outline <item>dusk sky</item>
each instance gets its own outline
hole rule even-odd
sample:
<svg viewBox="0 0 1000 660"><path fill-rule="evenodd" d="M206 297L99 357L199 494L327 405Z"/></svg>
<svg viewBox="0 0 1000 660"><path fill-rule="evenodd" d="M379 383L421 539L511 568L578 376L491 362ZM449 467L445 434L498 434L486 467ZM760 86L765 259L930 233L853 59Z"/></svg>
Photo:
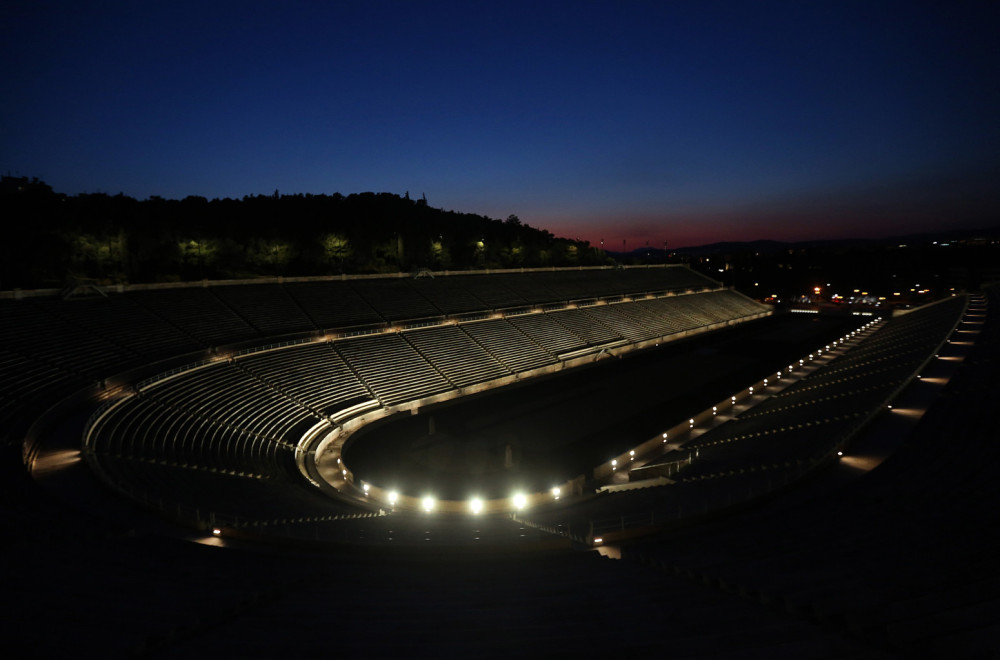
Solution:
<svg viewBox="0 0 1000 660"><path fill-rule="evenodd" d="M136 197L241 197L247 194L388 192L426 197L431 206L503 218L516 213L526 224L615 249L645 245L678 247L727 240L863 237L1000 224L1000 2L542 2L399 2L6 2L0 36L5 71L0 93L0 168L4 174L40 177L61 193L120 192Z"/></svg>

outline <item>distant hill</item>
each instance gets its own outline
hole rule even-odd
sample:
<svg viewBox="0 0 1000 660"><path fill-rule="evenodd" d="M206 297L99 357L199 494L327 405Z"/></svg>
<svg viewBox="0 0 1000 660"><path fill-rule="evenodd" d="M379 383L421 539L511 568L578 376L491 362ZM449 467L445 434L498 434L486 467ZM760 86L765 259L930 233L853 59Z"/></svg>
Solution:
<svg viewBox="0 0 1000 660"><path fill-rule="evenodd" d="M788 242L769 240L761 240L741 242L720 242L697 246L684 247L666 251L651 247L642 247L625 253L608 251L607 255L620 260L662 260L668 255L691 256L701 256L732 253L758 253L762 255L773 254L784 250L811 249L857 249L867 247L882 247L903 244L920 244L933 242L964 241L987 237L1000 238L1000 226L990 228L966 229L910 234L873 239L853 238Z"/></svg>

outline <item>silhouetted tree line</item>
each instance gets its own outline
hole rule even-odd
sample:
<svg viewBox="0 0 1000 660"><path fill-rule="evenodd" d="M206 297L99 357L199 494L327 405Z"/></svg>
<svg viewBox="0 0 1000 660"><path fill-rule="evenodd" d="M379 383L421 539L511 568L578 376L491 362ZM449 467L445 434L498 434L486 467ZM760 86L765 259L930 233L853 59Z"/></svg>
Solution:
<svg viewBox="0 0 1000 660"><path fill-rule="evenodd" d="M5 289L61 286L69 279L92 278L102 282L145 282L410 271L422 268L445 270L605 264L607 257L586 242L564 239L522 223L514 214L503 221L484 216L432 208L427 201L389 193L331 194L260 195L208 200L194 195L177 201L155 196L142 201L120 194L60 194L36 178L3 176L0 182L0 209L5 220L0 250L0 287Z"/></svg>

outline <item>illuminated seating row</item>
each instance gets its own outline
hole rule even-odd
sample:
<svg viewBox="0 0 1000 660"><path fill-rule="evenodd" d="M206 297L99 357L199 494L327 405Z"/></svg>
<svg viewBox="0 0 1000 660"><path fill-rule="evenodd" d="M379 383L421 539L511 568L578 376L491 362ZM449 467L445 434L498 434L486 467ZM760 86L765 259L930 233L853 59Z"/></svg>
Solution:
<svg viewBox="0 0 1000 660"><path fill-rule="evenodd" d="M530 340L505 319L492 319L463 325L463 330L467 333L492 356L513 372L520 372L556 363L557 359L549 352Z"/></svg>
<svg viewBox="0 0 1000 660"><path fill-rule="evenodd" d="M934 351L954 325L963 306L963 301L957 298L901 317L882 326L843 356L835 359L778 394L769 398L738 417L710 430L684 446L686 452L698 451L698 458L678 471L678 478L697 478L718 472L742 469L754 464L785 463L822 457L866 415L884 403Z"/></svg>
<svg viewBox="0 0 1000 660"><path fill-rule="evenodd" d="M652 339L742 317L759 312L760 308L757 304L729 291L720 291L693 295L638 300L624 304L620 303L582 308L583 313L629 341L640 341ZM700 299L705 299L707 303L699 304Z"/></svg>
<svg viewBox="0 0 1000 660"><path fill-rule="evenodd" d="M650 299L638 301L620 308L623 313L637 320L646 330L645 339L671 334L707 324L691 318L689 296L685 296L678 298Z"/></svg>
<svg viewBox="0 0 1000 660"><path fill-rule="evenodd" d="M583 339L572 332L568 331L566 327L550 314L533 314L509 317L507 321L533 342L548 352L554 355L571 352L586 347L586 343Z"/></svg>
<svg viewBox="0 0 1000 660"><path fill-rule="evenodd" d="M147 397L132 397L119 404L104 421L93 446L103 462L104 457L161 464L184 468L259 478L279 475L290 447L276 439L257 436L243 429L228 426L183 410L167 407L155 399Z"/></svg>
<svg viewBox="0 0 1000 660"><path fill-rule="evenodd" d="M578 337L588 345L594 346L606 344L622 340L622 336L600 321L585 313L586 308L575 310L559 310L550 312L546 314L569 332Z"/></svg>
<svg viewBox="0 0 1000 660"><path fill-rule="evenodd" d="M156 400L168 407L178 409L268 438L283 439L306 411L303 407L231 364L223 362L187 372L182 377L161 381L145 389L142 395Z"/></svg>
<svg viewBox="0 0 1000 660"><path fill-rule="evenodd" d="M290 350L255 353L239 357L237 364L302 405L320 415L327 416L339 410L364 400L375 398L354 375L350 368L329 342L302 345Z"/></svg>
<svg viewBox="0 0 1000 660"><path fill-rule="evenodd" d="M337 351L353 369L364 383L376 396L383 405L388 406L431 395L451 389L451 384L435 369L398 333L350 339L335 344Z"/></svg>
<svg viewBox="0 0 1000 660"><path fill-rule="evenodd" d="M459 326L439 326L406 332L402 336L455 387L463 387L511 375L511 371L491 355L467 333Z"/></svg>
<svg viewBox="0 0 1000 660"><path fill-rule="evenodd" d="M93 451L122 458L160 462L176 466L243 475L277 475L286 466L295 443L285 440L320 420L315 414L230 363L219 363L184 373L181 377L165 380L148 387L138 396L128 398L108 412L92 442Z"/></svg>
<svg viewBox="0 0 1000 660"><path fill-rule="evenodd" d="M596 306L583 308L579 310L583 316L595 323L607 327L613 332L632 342L637 342L651 338L655 333L631 314L623 310L627 309L621 304L612 304L608 305Z"/></svg>

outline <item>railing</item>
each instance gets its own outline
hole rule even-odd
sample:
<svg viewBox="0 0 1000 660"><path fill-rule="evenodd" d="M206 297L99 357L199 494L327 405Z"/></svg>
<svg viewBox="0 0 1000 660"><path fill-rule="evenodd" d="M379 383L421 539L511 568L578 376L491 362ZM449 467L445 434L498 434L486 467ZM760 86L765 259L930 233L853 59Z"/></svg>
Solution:
<svg viewBox="0 0 1000 660"><path fill-rule="evenodd" d="M232 357L234 358L254 353L264 352L301 344L314 343L321 340L315 338L307 337L259 346L248 347L232 353Z"/></svg>
<svg viewBox="0 0 1000 660"><path fill-rule="evenodd" d="M161 381L181 373L193 370L220 361L217 359L207 359L177 367L168 371L160 373L154 376L150 377L138 382L134 386L134 390L141 390L146 387L157 382Z"/></svg>
<svg viewBox="0 0 1000 660"><path fill-rule="evenodd" d="M528 527L572 540L582 544L587 542L585 537L581 536L578 528L575 534L570 523L559 523L552 525L540 523L511 514L512 520Z"/></svg>
<svg viewBox="0 0 1000 660"><path fill-rule="evenodd" d="M83 440L83 448L85 452L90 449L90 436L93 428L104 414L108 410L126 397L124 396L107 400L94 410L85 423L82 436Z"/></svg>
<svg viewBox="0 0 1000 660"><path fill-rule="evenodd" d="M407 320L399 323L398 326L402 329L413 329L434 326L442 325L446 322L447 317L443 315L430 317Z"/></svg>

